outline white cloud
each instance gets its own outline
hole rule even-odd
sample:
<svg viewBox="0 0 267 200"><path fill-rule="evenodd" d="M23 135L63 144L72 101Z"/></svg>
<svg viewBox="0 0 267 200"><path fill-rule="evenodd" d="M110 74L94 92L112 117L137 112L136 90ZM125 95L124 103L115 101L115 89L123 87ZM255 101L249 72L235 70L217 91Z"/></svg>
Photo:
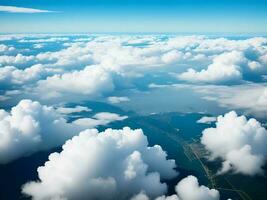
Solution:
<svg viewBox="0 0 267 200"><path fill-rule="evenodd" d="M197 122L198 123L211 124L209 123L214 122L218 119L215 117L204 116L200 118Z"/></svg>
<svg viewBox="0 0 267 200"><path fill-rule="evenodd" d="M15 56L11 56L3 55L0 56L0 66L3 65L12 65L23 64L27 64L33 62L34 62L35 58L33 55L25 56L19 53Z"/></svg>
<svg viewBox="0 0 267 200"><path fill-rule="evenodd" d="M92 118L84 118L78 119L74 121L73 122L73 123L87 128L91 128L96 127L102 125L106 125L112 122L117 121L121 121L128 118L127 116L121 116L115 113L103 112L95 114Z"/></svg>
<svg viewBox="0 0 267 200"><path fill-rule="evenodd" d="M180 60L183 56L184 55L180 52L176 50L172 50L162 55L162 61L165 63L171 63L179 61L179 58Z"/></svg>
<svg viewBox="0 0 267 200"><path fill-rule="evenodd" d="M0 44L0 52L14 51L15 49L16 48L12 47L2 44Z"/></svg>
<svg viewBox="0 0 267 200"><path fill-rule="evenodd" d="M7 66L0 68L0 83L4 83L5 85L10 84L23 84L27 82L31 82L39 80L42 76L47 75L52 71L56 71L53 69L49 70L51 69L44 68L41 64L37 64L30 67L23 69L19 69L13 66Z"/></svg>
<svg viewBox="0 0 267 200"><path fill-rule="evenodd" d="M192 176L188 176L180 181L176 186L175 191L176 189L176 194L174 194L170 196L166 196L164 195L156 198L155 200L219 200L220 196L218 191L214 189L210 189L207 187L202 185L200 186L196 177ZM132 198L131 200L149 200L148 196L143 193L145 192L141 192L141 193Z"/></svg>
<svg viewBox="0 0 267 200"><path fill-rule="evenodd" d="M131 100L127 97L122 97L110 96L112 97L108 97L108 101L113 104L118 104L118 103L130 101Z"/></svg>
<svg viewBox="0 0 267 200"><path fill-rule="evenodd" d="M149 198L143 191L138 194L132 197L130 200L149 200Z"/></svg>
<svg viewBox="0 0 267 200"><path fill-rule="evenodd" d="M143 190L149 197L154 198L165 193L167 189L167 185L161 182L160 179L173 178L178 174L174 171L175 164L174 160L167 160L167 154L158 146L148 147L147 138L140 129L132 130L128 127L121 130L116 130L108 129L104 132L99 132L95 129L86 130L66 142L61 153L56 153L50 154L49 159L44 166L38 167L38 172L39 180L27 183L22 188L23 193L29 195L35 200L54 199L73 199L77 200L82 199L129 199Z"/></svg>
<svg viewBox="0 0 267 200"><path fill-rule="evenodd" d="M90 51L90 46L83 43L72 43L70 47L61 49L61 50L53 52L42 52L36 55L36 59L40 62L47 63L51 66L58 67L73 68L82 67L89 64L92 64L92 56ZM62 41L69 39L70 38L63 37L59 37L61 38L49 38L36 40L27 40L28 43L28 41L35 42L44 42L44 40L50 40L55 42Z"/></svg>
<svg viewBox="0 0 267 200"><path fill-rule="evenodd" d="M45 47L44 46L44 44L40 43L36 44L35 45L34 43L33 48L38 49Z"/></svg>
<svg viewBox="0 0 267 200"><path fill-rule="evenodd" d="M214 101L218 102L220 106L225 107L231 109L243 109L247 113L251 113L260 117L266 116L267 112L267 99L266 101L267 88L266 84L242 84L244 85L228 86L198 86L195 88L196 92L203 94L204 96L203 98L210 101Z"/></svg>
<svg viewBox="0 0 267 200"><path fill-rule="evenodd" d="M259 78L266 74L267 70L266 66L267 58L266 38L255 38L238 40L234 40L223 38L209 38L202 36L181 36L175 37L171 36L167 39L162 39L161 37L153 35L145 36L131 36L87 35L88 41L75 42L76 37L68 37L68 35L48 35L48 34L36 35L32 34L28 35L23 35L4 35L1 39L13 39L22 42L40 42L45 45L45 42L58 42L62 44L67 40L69 46L56 51L41 52L46 48L34 50L40 52L37 54L30 54L4 55L0 56L0 65L4 68L10 66L17 67L8 70L6 78L2 81L10 85L14 84L16 89L22 86L28 98L54 99L56 102L60 98L64 99L78 98L82 99L86 97L111 95L112 89L132 88L137 85L136 79L143 76L148 77L152 74L155 79L155 71L165 78L161 80L167 81L166 77L170 76L170 74L179 74L180 81L208 84L219 84L244 83L248 80L253 82L253 77ZM42 72L33 76L26 72L25 68L37 64L41 65L44 72L49 71L48 74ZM94 78L97 70L100 77L106 78L105 80ZM42 47L38 44L28 45L35 47ZM19 77L15 79L13 70ZM42 79L35 85L33 84L39 80Z"/></svg>
<svg viewBox="0 0 267 200"><path fill-rule="evenodd" d="M223 164L222 168L219 173L224 173L230 171L236 173L240 173L244 174L249 175L261 174L263 172L262 168L266 160L267 152L266 146L267 142L267 130L256 120L252 118L247 120L245 116L239 116L233 111L217 118L216 127L212 128L205 129L201 138L201 142L210 153L210 159L222 158Z"/></svg>
<svg viewBox="0 0 267 200"><path fill-rule="evenodd" d="M200 186L196 177L192 176L188 176L180 181L177 185L176 187L176 191L179 197L183 200L219 200L219 193L218 191L214 189L210 189L204 186Z"/></svg>
<svg viewBox="0 0 267 200"><path fill-rule="evenodd" d="M62 114L69 114L83 112L83 111L88 112L92 111L93 110L87 107L81 106L76 106L74 107L59 107L55 110L58 110L56 111Z"/></svg>
<svg viewBox="0 0 267 200"><path fill-rule="evenodd" d="M251 70L257 70L262 68L263 67L259 62L255 61L250 61L249 60L248 65Z"/></svg>
<svg viewBox="0 0 267 200"><path fill-rule="evenodd" d="M0 6L0 12L4 12L17 13L45 13L52 12L54 11L44 10L29 8L22 7L10 6Z"/></svg>
<svg viewBox="0 0 267 200"><path fill-rule="evenodd" d="M68 72L61 75L56 75L48 77L44 80L40 80L37 84L38 84L37 89L37 93L41 95L44 98L55 98L59 97L63 95L76 94L80 94L88 96L99 96L103 93L112 91L114 87L112 79L111 74L106 71L100 66L87 66L82 70L78 71L76 70L72 72Z"/></svg>
<svg viewBox="0 0 267 200"><path fill-rule="evenodd" d="M241 64L242 65L246 60L246 59L242 53L235 51L231 51L233 52L224 53L214 58L213 63L209 65L207 69L204 69L199 72L193 69L188 69L188 71L183 73L178 76L179 79L191 82L217 83L234 82L242 80Z"/></svg>
<svg viewBox="0 0 267 200"><path fill-rule="evenodd" d="M16 106L12 107L10 113L0 109L0 163L6 163L11 161L19 157L29 155L40 150L50 149L51 148L62 144L65 140L70 138L76 133L82 129L74 124L67 123L52 107L43 106L38 102L34 102L30 100L21 100Z"/></svg>

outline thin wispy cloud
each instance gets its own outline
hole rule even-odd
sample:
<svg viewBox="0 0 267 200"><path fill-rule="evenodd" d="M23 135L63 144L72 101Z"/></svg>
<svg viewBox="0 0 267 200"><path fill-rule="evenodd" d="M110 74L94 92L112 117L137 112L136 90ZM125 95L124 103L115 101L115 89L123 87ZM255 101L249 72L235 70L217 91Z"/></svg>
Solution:
<svg viewBox="0 0 267 200"><path fill-rule="evenodd" d="M16 13L46 13L53 12L55 11L45 10L30 8L20 7L12 6L0 6L0 12Z"/></svg>

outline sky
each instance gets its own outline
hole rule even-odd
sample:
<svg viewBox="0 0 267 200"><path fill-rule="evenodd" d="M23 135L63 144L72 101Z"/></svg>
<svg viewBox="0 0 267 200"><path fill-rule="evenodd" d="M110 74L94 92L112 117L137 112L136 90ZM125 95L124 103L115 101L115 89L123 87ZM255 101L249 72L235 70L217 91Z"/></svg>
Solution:
<svg viewBox="0 0 267 200"><path fill-rule="evenodd" d="M267 2L263 0L221 0L217 1L207 0L203 1L199 0L62 0L58 1L50 0L0 0L0 32L5 33L20 33L57 32L66 33L111 32L133 32L135 33L150 32L193 33L247 33L258 34L267 33L267 28L266 24L267 20Z"/></svg>

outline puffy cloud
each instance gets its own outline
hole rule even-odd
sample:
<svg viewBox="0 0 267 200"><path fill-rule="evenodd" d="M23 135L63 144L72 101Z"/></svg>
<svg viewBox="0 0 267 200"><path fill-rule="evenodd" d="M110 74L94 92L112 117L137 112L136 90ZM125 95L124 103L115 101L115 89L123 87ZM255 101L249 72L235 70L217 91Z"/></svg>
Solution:
<svg viewBox="0 0 267 200"><path fill-rule="evenodd" d="M31 154L40 150L45 150L62 144L67 139L73 136L76 132L82 130L77 125L67 123L52 107L43 106L38 102L34 102L30 100L21 100L16 106L12 107L10 113L0 109L0 163L6 163L11 161L19 157L24 156Z"/></svg>
<svg viewBox="0 0 267 200"><path fill-rule="evenodd" d="M188 176L180 181L176 186L175 191L176 189L176 194L174 194L170 196L166 196L164 195L156 198L155 200L219 200L220 196L218 191L214 189L210 189L207 187L202 185L200 186L196 177L192 176ZM140 193L130 200L148 200L149 198L144 193Z"/></svg>
<svg viewBox="0 0 267 200"><path fill-rule="evenodd" d="M103 112L95 114L92 118L83 118L75 120L73 123L87 128L91 128L96 127L102 125L106 125L112 122L117 121L121 121L128 118L127 116L121 116L115 113Z"/></svg>
<svg viewBox="0 0 267 200"><path fill-rule="evenodd" d="M23 69L19 69L13 66L7 66L0 68L0 82L6 85L9 84L21 84L25 83L39 80L41 77L47 75L52 72L56 70L52 69L49 69L45 68L40 64L37 64L30 67Z"/></svg>
<svg viewBox="0 0 267 200"><path fill-rule="evenodd" d="M0 52L14 51L15 49L16 48L12 47L2 44L0 44Z"/></svg>
<svg viewBox="0 0 267 200"><path fill-rule="evenodd" d="M114 87L112 79L111 74L109 73L100 66L89 66L79 71L76 70L72 72L68 72L61 75L56 75L48 77L44 80L40 80L38 83L37 92L42 95L43 98L52 98L57 97L68 94L81 94L89 96L99 96L103 93L107 92L112 91ZM46 94L44 95L41 94Z"/></svg>
<svg viewBox="0 0 267 200"><path fill-rule="evenodd" d="M86 43L83 42L69 43L69 47L56 52L47 52L38 54L36 58L43 62L51 61L53 66L69 66L71 67L83 64L93 64L102 65L106 69L117 73L124 76L135 75L138 71L142 72L158 66L165 66L170 63L181 60L186 60L194 56L189 53L185 53L178 51L173 47L167 45L167 44L156 41L152 44L148 44L143 48L129 45L136 40L134 36L132 37L126 36L122 37L104 36L99 36ZM157 39L150 35L149 40L155 40Z"/></svg>
<svg viewBox="0 0 267 200"><path fill-rule="evenodd" d="M66 108L56 109L43 105L36 101L26 100L21 100L16 106L12 107L10 112L0 109L0 163L7 163L20 157L29 155L41 150L45 150L62 145L65 141L78 133L88 127L93 128L100 125L106 125L114 121L126 120L127 116L123 116L113 113L103 112L95 114L92 118L81 118L69 123L61 116L61 113L67 114L75 112L90 111L87 107L77 106L73 108Z"/></svg>
<svg viewBox="0 0 267 200"><path fill-rule="evenodd" d="M35 58L40 62L47 63L49 63L49 66L58 67L76 68L90 64L92 64L92 56L90 50L90 46L83 43L73 43L68 48L64 48L58 51L52 52L42 52L38 54L37 54ZM62 39L57 38L51 39L50 37L50 41L51 40L59 41L69 39L67 38L60 38ZM43 42L43 40L48 40L49 38L44 38L46 39L40 39L36 42Z"/></svg>
<svg viewBox="0 0 267 200"><path fill-rule="evenodd" d="M148 47L143 49L138 47L128 46L124 46L118 42L112 41L107 41L102 43L94 42L88 43L91 50L93 62L102 65L106 69L110 71L116 72L122 76L136 76L136 73L145 71L151 68L160 66L162 64L159 58L159 54L158 50L153 48Z"/></svg>
<svg viewBox="0 0 267 200"><path fill-rule="evenodd" d="M213 63L209 65L207 69L204 69L199 72L193 69L188 69L188 71L183 73L178 76L179 79L191 82L217 83L228 82L233 82L240 81L242 78L242 74L240 65L242 65L246 60L246 59L243 54L243 53L236 51L231 51L233 52L224 53L214 58Z"/></svg>
<svg viewBox="0 0 267 200"><path fill-rule="evenodd" d="M217 118L215 117L204 116L200 118L197 122L198 123L210 124L211 122L215 122Z"/></svg>
<svg viewBox="0 0 267 200"><path fill-rule="evenodd" d="M166 63L172 63L179 60L179 59L183 57L183 54L180 52L176 50L172 50L162 55L162 61Z"/></svg>
<svg viewBox="0 0 267 200"><path fill-rule="evenodd" d="M233 111L232 111L222 116L217 117L216 128L209 128L204 130L201 138L201 142L210 153L210 159L212 160L218 158L223 159L223 164L222 168L219 173L224 173L230 171L236 173L240 173L244 174L249 175L261 174L263 172L262 168L266 160L267 152L266 146L267 142L267 131L257 120L252 118L247 120L245 116L239 116Z"/></svg>
<svg viewBox="0 0 267 200"><path fill-rule="evenodd" d="M130 200L149 200L149 198L144 192L140 192L140 193L132 197Z"/></svg>
<svg viewBox="0 0 267 200"><path fill-rule="evenodd" d="M23 193L37 200L48 199L73 199L77 200L82 199L129 199L142 191L152 198L154 198L165 193L167 188L166 184L161 182L161 179L167 179L175 177L178 173L174 170L175 164L174 160L167 160L167 155L160 146L148 147L147 139L141 129L132 130L128 127L121 130L116 130L108 129L100 133L95 129L88 129L64 143L62 152L50 154L49 159L44 166L38 167L38 172L39 180L26 183L22 188Z"/></svg>
<svg viewBox="0 0 267 200"><path fill-rule="evenodd" d="M108 101L113 104L118 104L118 103L130 101L131 100L127 97L122 97L110 96L112 97L108 97Z"/></svg>
<svg viewBox="0 0 267 200"><path fill-rule="evenodd" d="M83 111L88 112L93 111L87 107L81 106L76 106L74 107L59 107L55 110L58 110L56 111L62 114L69 114L83 112Z"/></svg>
<svg viewBox="0 0 267 200"><path fill-rule="evenodd" d="M251 61L249 62L248 63L248 67L252 70L257 70L262 68L262 66L259 62L255 61Z"/></svg>
<svg viewBox="0 0 267 200"><path fill-rule="evenodd" d="M3 65L12 65L23 64L27 64L33 62L34 62L35 58L35 56L31 55L27 56L20 54L15 55L17 56L13 56L1 55L0 58L0 66Z"/></svg>
<svg viewBox="0 0 267 200"><path fill-rule="evenodd" d="M194 49L196 47L205 40L205 37L203 36L197 36L194 35L190 36L182 36L172 37L167 41L167 45L172 48L181 49L186 49L187 47L187 50Z"/></svg>
<svg viewBox="0 0 267 200"><path fill-rule="evenodd" d="M188 176L180 181L177 185L176 187L176 191L179 197L183 200L219 200L219 193L218 191L214 189L210 189L204 186L199 186L199 184L197 178L193 176Z"/></svg>

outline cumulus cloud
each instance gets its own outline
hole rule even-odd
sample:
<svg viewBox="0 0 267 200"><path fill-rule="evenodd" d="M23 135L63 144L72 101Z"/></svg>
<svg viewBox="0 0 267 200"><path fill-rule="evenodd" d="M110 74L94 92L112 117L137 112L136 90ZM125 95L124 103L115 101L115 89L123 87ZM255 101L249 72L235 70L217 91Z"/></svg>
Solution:
<svg viewBox="0 0 267 200"><path fill-rule="evenodd" d="M0 58L0 66L3 65L1 66L8 65L15 65L26 64L33 63L35 60L35 56L32 55L26 56L19 53L15 56L1 55Z"/></svg>
<svg viewBox="0 0 267 200"><path fill-rule="evenodd" d="M197 122L198 123L211 124L209 123L214 122L218 119L215 117L204 116L200 118Z"/></svg>
<svg viewBox="0 0 267 200"><path fill-rule="evenodd" d="M196 177L192 176L188 176L179 182L176 187L176 191L179 197L183 200L219 200L219 193L218 191L214 189L210 189L204 186L200 186Z"/></svg>
<svg viewBox="0 0 267 200"><path fill-rule="evenodd" d="M39 52L37 55L25 55L19 54L12 56L4 55L0 56L0 62L2 66L13 66L22 65L27 66L39 63L45 68L50 68L54 67L62 70L62 73L54 72L55 76L51 81L58 80L63 72L69 74L79 71L85 70L84 66L99 66L111 76L116 75L121 76L126 79L143 76L160 67L169 67L177 73L180 80L191 82L214 83L223 83L239 82L248 77L246 73L257 71L258 75L266 74L267 52L266 47L266 38L253 38L245 40L232 40L224 38L218 38L212 39L201 36L187 36L169 37L166 41L154 36L97 36L85 38L90 40L75 42L71 37L56 35L45 35L39 36L33 35L13 36L9 37L19 38L21 42L33 42L36 48L42 47L38 43L44 44L47 42L62 42L69 41L68 46L58 51ZM146 43L142 46L134 45L137 41ZM60 92L55 91L55 96ZM187 69L186 73L180 73Z"/></svg>
<svg viewBox="0 0 267 200"><path fill-rule="evenodd" d="M62 114L69 114L82 112L86 111L84 112L89 112L93 110L89 108L84 106L76 106L74 107L59 107L55 110L58 110L56 111Z"/></svg>
<svg viewBox="0 0 267 200"><path fill-rule="evenodd" d="M167 155L160 146L156 145L152 147L148 147L147 139L141 129L132 130L128 127L121 130L116 130L108 129L100 133L95 129L88 129L64 143L62 152L50 154L49 159L44 166L37 168L39 180L26 183L22 188L22 192L36 200L51 199L73 199L77 200L82 199L129 199L142 191L146 193L149 197L154 198L165 193L167 189L167 185L161 182L161 179L169 179L175 177L178 173L174 170L175 164L174 160L167 160Z"/></svg>
<svg viewBox="0 0 267 200"><path fill-rule="evenodd" d="M134 36L115 37L113 36L99 36L86 43L82 42L68 43L69 47L56 52L46 52L38 54L36 58L41 61L53 61L53 66L72 66L72 64L78 65L82 63L85 64L92 64L102 65L106 69L117 73L124 76L134 75L139 71L145 71L155 67L162 66L182 60L184 61L192 58L196 55L192 55L189 53L185 53L177 50L167 44L155 41L153 44L147 44L144 49L137 46L125 45L125 43L130 44L136 40ZM153 36L149 36L149 40L156 40Z"/></svg>
<svg viewBox="0 0 267 200"><path fill-rule="evenodd" d="M12 47L2 44L0 44L0 52L14 51L15 49L16 48Z"/></svg>
<svg viewBox="0 0 267 200"><path fill-rule="evenodd" d="M84 45L84 44L75 43L70 45L70 47L62 49L58 51L54 52L42 52L37 55L36 54L36 59L40 61L41 62L50 63L50 65L57 67L63 67L61 66L72 68L70 67L92 64L91 54L89 50L89 47L85 46Z"/></svg>
<svg viewBox="0 0 267 200"><path fill-rule="evenodd" d="M166 63L172 63L179 60L179 59L183 57L183 53L180 52L176 50L172 50L162 55L162 61Z"/></svg>
<svg viewBox="0 0 267 200"><path fill-rule="evenodd" d="M42 95L43 98L52 98L59 97L63 95L76 94L81 94L89 96L99 96L103 93L112 91L114 87L112 79L111 74L109 73L100 66L89 66L80 71L76 70L72 72L68 72L61 75L56 75L48 77L44 80L40 80L37 84L37 92ZM41 94L45 94L45 96L43 95Z"/></svg>
<svg viewBox="0 0 267 200"><path fill-rule="evenodd" d="M176 189L176 194L174 194L170 196L166 196L164 195L156 198L155 200L219 200L220 196L218 191L214 189L210 189L207 187L202 185L200 186L197 178L193 176L188 176L180 181L176 186L175 191ZM143 192L141 192L141 193L132 198L131 200L149 200L149 197Z"/></svg>
<svg viewBox="0 0 267 200"><path fill-rule="evenodd" d="M23 69L19 69L13 66L7 66L0 68L0 83L5 84L3 85L14 84L16 85L21 84L28 83L39 80L40 79L44 76L46 76L52 73L56 72L56 70L55 69L51 69L45 68L40 64L37 64L30 67Z"/></svg>
<svg viewBox="0 0 267 200"><path fill-rule="evenodd" d="M207 69L204 69L199 72L193 69L188 69L188 71L183 73L178 76L179 79L191 82L217 83L226 82L233 82L240 81L242 78L241 66L246 60L242 52L235 51L231 51L233 52L224 53L214 58L213 63L209 65Z"/></svg>
<svg viewBox="0 0 267 200"><path fill-rule="evenodd" d="M224 173L230 171L234 173L240 173L250 175L262 174L263 172L262 168L265 163L267 154L266 143L267 145L267 131L256 119L252 118L247 120L245 116L238 116L235 111L231 111L223 116L222 115L217 118L216 127L214 128L208 128L204 130L201 138L201 142L210 153L209 159L213 160L219 158L223 160L222 167L218 173Z"/></svg>
<svg viewBox="0 0 267 200"><path fill-rule="evenodd" d="M0 12L4 12L17 13L47 13L52 12L54 11L44 10L29 8L22 7L10 6L0 6Z"/></svg>
<svg viewBox="0 0 267 200"><path fill-rule="evenodd" d="M7 112L4 110L0 110L0 163L6 163L11 161L19 157L29 155L40 150L45 150L63 144L65 140L70 138L76 133L82 129L76 125L67 123L52 107L43 106L39 102L35 102L30 100L21 100L16 106L12 107L11 111Z"/></svg>
<svg viewBox="0 0 267 200"><path fill-rule="evenodd" d="M102 125L106 125L112 122L117 121L121 121L128 118L127 116L120 116L119 114L106 112L101 112L96 114L91 118L83 118L75 120L73 123L87 128L91 128L96 127Z"/></svg>
<svg viewBox="0 0 267 200"><path fill-rule="evenodd" d="M118 103L130 101L131 100L127 97L122 97L110 96L112 97L108 97L108 101L113 104L118 104Z"/></svg>

